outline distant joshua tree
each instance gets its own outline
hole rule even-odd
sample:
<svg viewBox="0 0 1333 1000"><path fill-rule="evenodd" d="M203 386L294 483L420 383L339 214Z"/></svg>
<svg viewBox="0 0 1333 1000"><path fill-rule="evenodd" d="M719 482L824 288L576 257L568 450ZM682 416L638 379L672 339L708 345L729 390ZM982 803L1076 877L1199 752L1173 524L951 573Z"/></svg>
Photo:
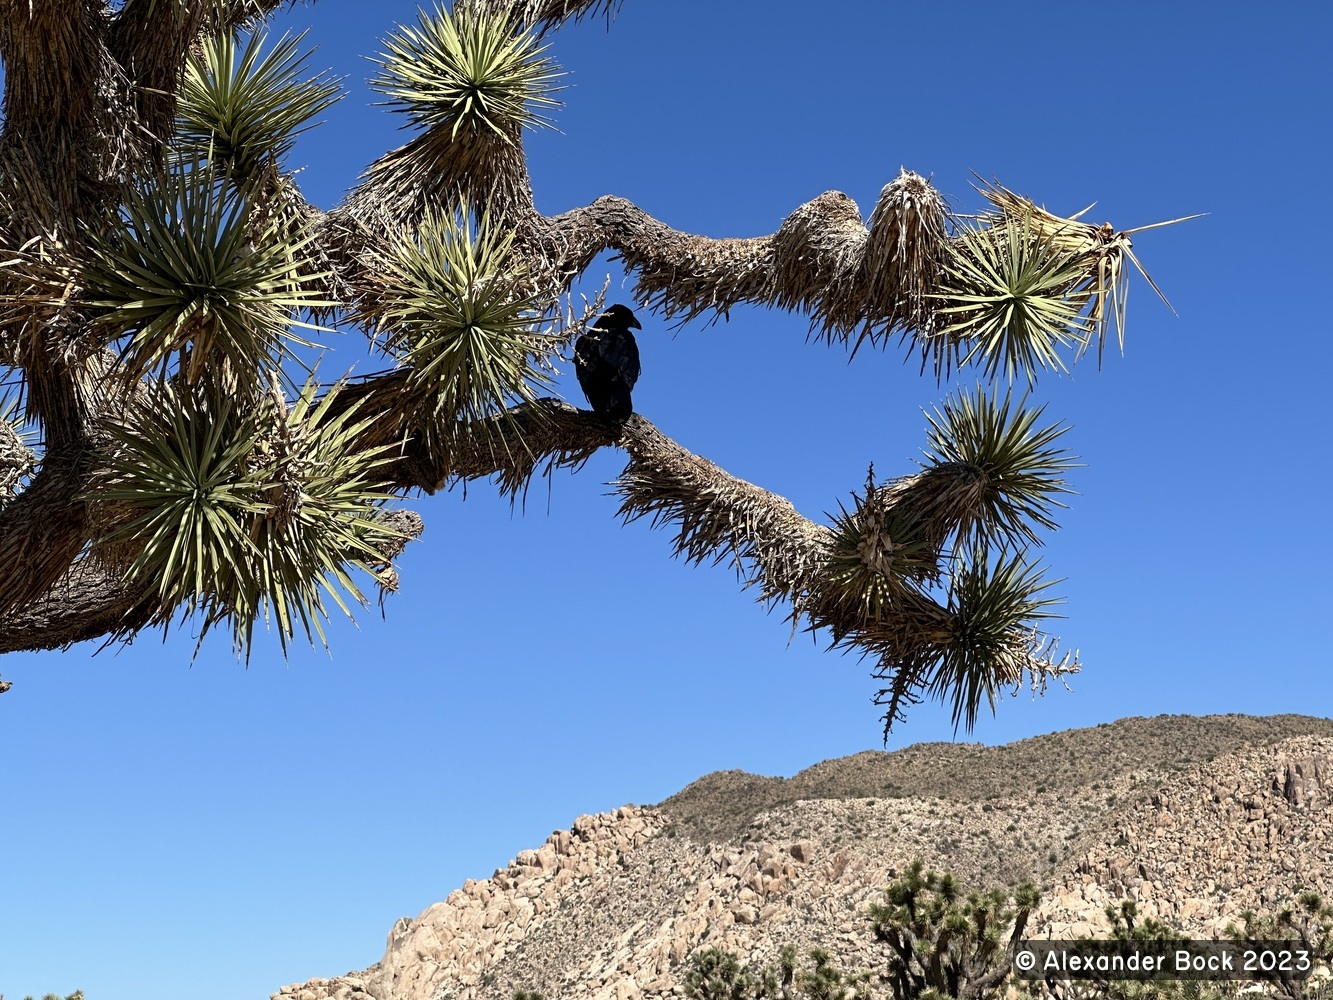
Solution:
<svg viewBox="0 0 1333 1000"><path fill-rule="evenodd" d="M1036 887L1026 882L1011 890L996 887L966 893L953 874L924 871L923 861L914 859L905 874L885 889L883 901L870 904L869 913L876 938L888 945L888 980L895 1000L986 1000L999 994L1010 977L1013 958L1024 935L1029 916L1040 900Z"/></svg>
<svg viewBox="0 0 1333 1000"><path fill-rule="evenodd" d="M14 387L0 422L0 651L51 648L183 622L225 630L244 655L260 621L288 640L321 638L326 612L364 602L358 571L386 591L397 587L392 561L423 528L418 515L392 506L408 492L491 478L512 499L539 470L580 467L599 448L620 447L629 461L616 483L622 517L675 526L674 551L692 562L730 560L763 602L786 602L792 619L872 658L887 728L921 698L942 699L968 728L1001 688L1046 682L1079 668L1038 627L1055 602L1027 551L1054 522L1072 457L1057 445L1064 429L1013 398L981 388L951 397L929 416L923 467L888 481L871 476L828 525L805 519L783 498L737 478L664 436L643 414L615 421L544 395L556 359L604 305L575 310L566 293L603 250L616 250L633 276L640 318L716 317L745 302L807 314L815 337L854 350L899 340L937 378L972 365L986 382L1035 379L1121 332L1130 232L1057 217L1000 185L986 185L987 215L955 217L925 177L905 170L885 186L867 222L848 196L829 191L796 208L772 236L720 240L679 232L613 195L548 218L535 209L522 132L548 124L559 76L544 41L562 22L611 11L618 0L455 0L385 38L375 85L416 134L369 165L345 202L325 213L305 200L285 164L297 135L340 96L334 77L307 74L298 39L265 40L262 24L285 0L95 0L34 4L1 0L0 39L6 86L0 145L0 364ZM323 384L296 362L334 324L363 331L385 363L375 375Z"/></svg>

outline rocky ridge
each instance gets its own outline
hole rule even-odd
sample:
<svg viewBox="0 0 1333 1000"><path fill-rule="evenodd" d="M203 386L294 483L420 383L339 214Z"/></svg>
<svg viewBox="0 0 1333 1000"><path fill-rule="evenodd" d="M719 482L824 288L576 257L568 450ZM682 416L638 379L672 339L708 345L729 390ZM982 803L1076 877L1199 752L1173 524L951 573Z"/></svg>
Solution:
<svg viewBox="0 0 1333 1000"><path fill-rule="evenodd" d="M692 818L691 787L654 809L632 806L575 821L485 880L468 882L416 918L394 924L381 962L362 972L285 987L274 1000L508 1000L520 986L562 1000L620 1000L679 996L682 962L695 949L715 944L753 961L774 961L783 943L825 947L850 968L879 968L884 960L864 914L866 905L915 856L975 883L1038 881L1045 895L1032 924L1036 936L1062 937L1103 927L1105 904L1134 898L1143 914L1159 916L1201 936L1215 933L1243 909L1270 906L1309 886L1333 895L1333 735L1287 737L1295 721L1266 727L1280 742L1249 742L1210 760L1196 753L1188 767L1144 755L1142 734L1124 723L1138 739L1130 756L1104 754L1093 778L1079 757L1079 784L1013 782L980 786L981 795L936 796L789 798L773 779L758 779L768 791L729 813L727 838L706 835ZM824 780L787 779L803 792L911 786L892 754L860 755L815 766ZM1042 737L1001 749L937 745L935 758L998 755L1004 773ZM709 778L729 787L734 808L737 771ZM1212 720L1212 738L1240 717ZM1323 720L1306 720L1316 732L1330 733ZM1056 748L1095 743L1067 739ZM1248 722L1231 728L1252 737Z"/></svg>
<svg viewBox="0 0 1333 1000"><path fill-rule="evenodd" d="M1048 936L1061 937L1095 932L1106 925L1101 915L1107 903L1133 899L1141 915L1157 917L1205 937L1218 936L1244 909L1271 910L1307 887L1333 898L1333 739L1304 737L1232 754L1194 770L1152 793L1115 824L1113 836L1089 847L1047 894L1043 908Z"/></svg>

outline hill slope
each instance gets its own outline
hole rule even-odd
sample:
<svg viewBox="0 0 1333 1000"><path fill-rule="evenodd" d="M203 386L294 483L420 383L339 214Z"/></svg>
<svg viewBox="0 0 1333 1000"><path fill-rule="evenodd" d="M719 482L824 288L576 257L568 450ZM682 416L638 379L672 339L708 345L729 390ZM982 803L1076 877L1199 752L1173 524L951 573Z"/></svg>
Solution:
<svg viewBox="0 0 1333 1000"><path fill-rule="evenodd" d="M510 997L516 987L539 990L552 1000L675 996L682 962L692 950L714 944L754 960L773 961L783 943L825 947L850 967L879 968L884 960L864 915L865 905L915 856L975 883L1037 881L1045 891L1035 933L1060 937L1097 930L1105 903L1132 897L1145 915L1159 915L1202 935L1216 931L1244 908L1268 906L1308 886L1333 894L1333 721L1307 717L1160 717L1051 734L1004 746L922 744L891 753L864 753L815 765L787 780L724 771L703 777L660 805L580 818L484 881L470 881L413 920L404 917L391 929L384 959L364 972L287 987L274 996L294 1000L455 1000Z"/></svg>

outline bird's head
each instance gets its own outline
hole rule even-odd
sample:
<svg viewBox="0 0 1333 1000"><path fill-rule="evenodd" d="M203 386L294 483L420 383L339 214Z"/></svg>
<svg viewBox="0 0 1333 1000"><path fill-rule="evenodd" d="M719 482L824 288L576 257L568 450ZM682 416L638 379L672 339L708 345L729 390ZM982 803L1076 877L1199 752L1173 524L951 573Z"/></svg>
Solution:
<svg viewBox="0 0 1333 1000"><path fill-rule="evenodd" d="M592 325L593 329L608 330L619 329L624 330L629 328L642 329L641 325L633 313L628 307L618 303L612 305L600 315Z"/></svg>

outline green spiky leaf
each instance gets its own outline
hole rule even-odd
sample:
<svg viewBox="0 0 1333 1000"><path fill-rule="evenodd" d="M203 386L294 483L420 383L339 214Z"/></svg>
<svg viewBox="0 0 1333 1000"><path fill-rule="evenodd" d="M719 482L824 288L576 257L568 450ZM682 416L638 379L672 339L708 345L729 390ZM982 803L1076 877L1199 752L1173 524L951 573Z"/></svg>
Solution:
<svg viewBox="0 0 1333 1000"><path fill-rule="evenodd" d="M262 478L247 466L261 433L254 419L235 407L229 393L183 389L161 382L147 397L132 403L121 420L109 426L114 446L104 481L98 485L97 500L124 506L129 514L118 528L100 541L104 552L123 545L135 552L124 572L127 579L153 581L158 604L157 622L165 624L179 607L189 614L199 610L212 613L248 574L258 554L248 532L251 519L267 511Z"/></svg>
<svg viewBox="0 0 1333 1000"><path fill-rule="evenodd" d="M525 31L504 12L480 12L458 3L451 14L438 5L431 13L421 12L417 26L402 26L385 40L387 51L379 61L383 70L371 81L375 88L389 97L388 106L407 114L414 124L427 129L443 129L455 138L462 132L491 135L511 143L523 127L534 128L553 124L541 111L559 106L549 95L561 74L553 62L541 54L546 51L533 33Z"/></svg>
<svg viewBox="0 0 1333 1000"><path fill-rule="evenodd" d="M394 238L379 265L381 288L368 298L358 318L373 328L383 349L407 366L405 401L426 424L439 428L456 421L477 421L514 402L536 398L536 389L550 382L546 361L563 341L536 328L541 316L534 310L522 269L511 256L512 234L500 234L485 216L473 227L466 213L425 217L415 235Z"/></svg>
<svg viewBox="0 0 1333 1000"><path fill-rule="evenodd" d="M828 611L849 627L854 623L878 622L900 602L906 587L938 576L938 552L921 517L907 507L893 504L891 492L875 487L872 468L863 494L854 494L851 512L840 503L840 513L833 519L831 543L821 593L836 611Z"/></svg>
<svg viewBox="0 0 1333 1000"><path fill-rule="evenodd" d="M104 310L95 321L113 339L119 339L128 373L135 376L175 364L190 385L211 371L236 388L254 385L253 373L279 361L289 342L304 343L290 332L300 309L332 305L309 285L321 276L303 256L309 240L294 241L271 216L252 226L251 198L206 166L196 165L167 174L159 183L131 194L117 223L104 235L89 238L91 250L82 275L91 304Z"/></svg>
<svg viewBox="0 0 1333 1000"><path fill-rule="evenodd" d="M312 375L285 416L277 413L276 432L256 458L265 480L270 509L252 524L251 533L259 557L239 603L247 614L231 616L237 649L250 648L254 623L262 619L275 629L283 648L299 629L312 642L316 636L324 643L325 597L350 618L353 614L343 595L362 605L366 602L350 573L355 569L374 575L383 558L371 542L386 531L374 515L389 498L377 481L377 472L390 458L387 447L361 451L356 442L369 421L358 420L355 408L334 408L339 393L336 387L320 395Z"/></svg>
<svg viewBox="0 0 1333 1000"><path fill-rule="evenodd" d="M298 51L303 35L284 36L265 51L267 36L255 31L240 48L230 32L211 39L187 60L177 112L177 132L172 146L179 157L189 162L211 161L232 178L254 180L265 168L279 164L293 148L297 136L312 126L312 120L341 98L339 81L322 74L302 79L311 53Z"/></svg>
<svg viewBox="0 0 1333 1000"><path fill-rule="evenodd" d="M376 471L387 460L384 450L359 451L355 444L365 425L357 421L354 409L336 407L337 388L319 397L312 377L290 408L277 392L242 411L234 395L208 383L188 388L161 381L110 427L112 446L96 497L120 512L120 520L97 543L103 557L120 566L127 580L151 583L155 600L153 623L167 627L176 615L201 617L201 638L219 622L229 625L237 651L248 656L255 624L262 619L274 628L283 646L298 632L322 640L327 598L351 616L345 596L364 602L349 573L356 568L374 573L383 560L373 542L387 533L375 515L387 497L376 482Z"/></svg>
<svg viewBox="0 0 1333 1000"><path fill-rule="evenodd" d="M1035 630L1034 622L1059 616L1051 608L1062 601L1042 594L1054 581L1043 580L1040 567L1027 564L1019 554L992 564L976 558L956 572L951 585L951 609L955 615L953 633L925 687L932 696L952 706L952 722L972 730L983 702L993 710L998 692L1018 686L1035 668L1040 670L1041 654L1048 641Z"/></svg>
<svg viewBox="0 0 1333 1000"><path fill-rule="evenodd" d="M937 313L947 321L937 335L950 342L961 342L966 351L961 363L979 363L988 380L1002 375L1011 382L1021 373L1031 385L1039 370L1068 371L1060 352L1066 348L1085 349L1094 325L1083 313L1090 297L1086 289L1087 267L1084 255L1062 248L1027 218L967 229L948 245L943 292L934 296L942 302Z"/></svg>
<svg viewBox="0 0 1333 1000"><path fill-rule="evenodd" d="M1045 407L1027 408L1008 391L1001 402L979 385L972 393L962 391L942 404L942 409L926 415L930 425L925 468L969 473L972 486L967 502L954 503L951 514L957 519L955 529L967 545L1021 546L1041 543L1036 529L1054 530L1053 508L1066 506L1056 499L1059 494L1072 493L1063 476L1078 465L1070 453L1052 445L1069 429L1064 425L1037 426Z"/></svg>

